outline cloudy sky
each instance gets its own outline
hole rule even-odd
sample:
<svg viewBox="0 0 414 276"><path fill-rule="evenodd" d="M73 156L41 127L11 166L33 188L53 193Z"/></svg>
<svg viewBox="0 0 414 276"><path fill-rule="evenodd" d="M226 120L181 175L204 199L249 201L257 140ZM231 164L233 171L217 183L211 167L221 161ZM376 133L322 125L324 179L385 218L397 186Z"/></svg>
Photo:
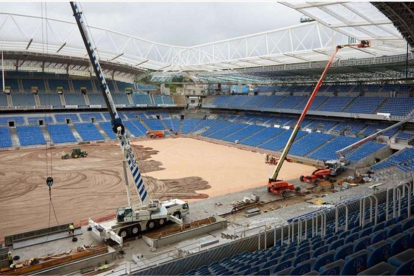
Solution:
<svg viewBox="0 0 414 276"><path fill-rule="evenodd" d="M81 4L89 24L95 26L112 30L132 35L157 42L183 46L190 46L279 28L298 24L301 14L289 8L275 2L219 2L171 3L148 2L130 3L90 2ZM41 16L41 2L24 3L0 2L0 12L6 12ZM47 2L47 13L48 17L71 21L75 21L68 2L55 3Z"/></svg>

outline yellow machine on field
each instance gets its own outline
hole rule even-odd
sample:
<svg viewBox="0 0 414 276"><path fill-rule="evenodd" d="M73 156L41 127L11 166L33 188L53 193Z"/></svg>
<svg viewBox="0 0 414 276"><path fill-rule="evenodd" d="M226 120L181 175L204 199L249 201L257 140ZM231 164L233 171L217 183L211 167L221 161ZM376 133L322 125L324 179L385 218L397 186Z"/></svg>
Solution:
<svg viewBox="0 0 414 276"><path fill-rule="evenodd" d="M80 157L84 158L87 157L88 153L85 151L80 150L82 149L77 148L76 149L72 149L72 152L70 153L63 152L61 158L64 159L75 158L75 159Z"/></svg>

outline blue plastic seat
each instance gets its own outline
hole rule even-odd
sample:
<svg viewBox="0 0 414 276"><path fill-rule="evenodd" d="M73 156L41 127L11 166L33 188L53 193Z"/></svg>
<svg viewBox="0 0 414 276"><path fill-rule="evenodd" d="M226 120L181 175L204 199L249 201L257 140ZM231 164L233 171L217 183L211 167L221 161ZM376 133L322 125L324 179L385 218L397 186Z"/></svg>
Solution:
<svg viewBox="0 0 414 276"><path fill-rule="evenodd" d="M288 268L292 266L292 260L288 260L286 261L285 261L276 265L272 272L273 274L277 272Z"/></svg>
<svg viewBox="0 0 414 276"><path fill-rule="evenodd" d="M401 233L387 239L387 241L391 243L391 255L393 256L409 248L410 248L410 243L411 243L409 234L408 234Z"/></svg>
<svg viewBox="0 0 414 276"><path fill-rule="evenodd" d="M253 274L254 275L268 275L270 274L270 270L268 269L263 269Z"/></svg>
<svg viewBox="0 0 414 276"><path fill-rule="evenodd" d="M289 267L285 269L277 272L273 275L289 275L290 273L293 269L293 267Z"/></svg>
<svg viewBox="0 0 414 276"><path fill-rule="evenodd" d="M311 250L316 250L318 248L325 245L325 241L318 241L314 243L313 243L311 248L313 249Z"/></svg>
<svg viewBox="0 0 414 276"><path fill-rule="evenodd" d="M357 274L358 275L395 275L396 267L389 264L385 262L382 262Z"/></svg>
<svg viewBox="0 0 414 276"><path fill-rule="evenodd" d="M384 228L388 227L394 224L395 224L395 218L391 219L389 219L389 220L385 222L385 227Z"/></svg>
<svg viewBox="0 0 414 276"><path fill-rule="evenodd" d="M410 235L411 245L412 248L414 248L414 227L412 227L404 231L404 233Z"/></svg>
<svg viewBox="0 0 414 276"><path fill-rule="evenodd" d="M335 250L339 247L344 245L344 239L339 239L333 242L332 243L329 248L329 250Z"/></svg>
<svg viewBox="0 0 414 276"><path fill-rule="evenodd" d="M293 266L295 266L300 263L308 260L311 259L311 255L312 256L310 252L307 252L296 256L295 260L293 262Z"/></svg>
<svg viewBox="0 0 414 276"><path fill-rule="evenodd" d="M313 267L313 270L319 271L319 270L321 267L331 263L335 260L334 259L336 252L335 250L331 250L317 257L317 259Z"/></svg>
<svg viewBox="0 0 414 276"><path fill-rule="evenodd" d="M369 227L371 228L364 229L359 232L359 238L360 238L370 235L373 231L373 227Z"/></svg>
<svg viewBox="0 0 414 276"><path fill-rule="evenodd" d="M352 242L353 242L357 239L359 238L359 233L356 233L352 234L346 237L344 243L346 244Z"/></svg>
<svg viewBox="0 0 414 276"><path fill-rule="evenodd" d="M387 236L388 238L400 233L401 233L401 225L399 224L398 224L388 227Z"/></svg>
<svg viewBox="0 0 414 276"><path fill-rule="evenodd" d="M339 239L339 236L338 235L334 235L334 236L327 238L326 239L326 244L330 245L333 242Z"/></svg>
<svg viewBox="0 0 414 276"><path fill-rule="evenodd" d="M340 259L345 259L345 257L352 254L353 252L353 244L351 243L338 247L336 250L336 253L334 259L336 261Z"/></svg>
<svg viewBox="0 0 414 276"><path fill-rule="evenodd" d="M316 249L314 252L312 256L312 258L316 258L321 255L329 251L329 246L327 245L323 245L325 246L322 246Z"/></svg>
<svg viewBox="0 0 414 276"><path fill-rule="evenodd" d="M382 240L386 240L387 238L387 230L383 229L372 233L371 235L370 233L371 240L371 244L374 244Z"/></svg>
<svg viewBox="0 0 414 276"><path fill-rule="evenodd" d="M366 237L363 237L353 241L354 245L354 252L356 252L360 250L365 249L371 244L371 238L368 236L364 236Z"/></svg>
<svg viewBox="0 0 414 276"><path fill-rule="evenodd" d="M311 271L303 275L319 275L319 272L314 270Z"/></svg>
<svg viewBox="0 0 414 276"><path fill-rule="evenodd" d="M367 250L371 252L371 254L368 259L368 267L374 266L375 265L381 262L386 262L391 255L391 244L387 241L381 241L379 242L371 245L367 247Z"/></svg>
<svg viewBox="0 0 414 276"><path fill-rule="evenodd" d="M256 273L260 271L260 269L257 265L257 267L253 267L246 270L243 274L244 275L250 275Z"/></svg>
<svg viewBox="0 0 414 276"><path fill-rule="evenodd" d="M295 253L293 252L285 254L284 254L280 260L279 263L281 263L290 259L294 257L295 257Z"/></svg>
<svg viewBox="0 0 414 276"><path fill-rule="evenodd" d="M407 230L413 227L414 227L414 218L411 218L403 222L401 229L403 231Z"/></svg>
<svg viewBox="0 0 414 276"><path fill-rule="evenodd" d="M341 259L340 259L322 267L319 270L320 275L340 275L340 273L342 269L345 264L345 261Z"/></svg>
<svg viewBox="0 0 414 276"><path fill-rule="evenodd" d="M274 259L272 260L271 260L265 263L262 267L262 269L271 269L273 271L272 267L273 268L277 265L277 261Z"/></svg>
<svg viewBox="0 0 414 276"><path fill-rule="evenodd" d="M347 231L342 232L339 236L339 239L345 238L350 235L351 231L349 230Z"/></svg>
<svg viewBox="0 0 414 276"><path fill-rule="evenodd" d="M289 275L303 275L311 271L314 264L316 260L316 258L311 258L313 259L310 259L297 265L296 267L291 270Z"/></svg>
<svg viewBox="0 0 414 276"><path fill-rule="evenodd" d="M310 246L304 246L306 247L302 247L298 250L297 255L302 255L300 254L306 253L310 251L311 251L310 248Z"/></svg>
<svg viewBox="0 0 414 276"><path fill-rule="evenodd" d="M414 275L414 257L412 257L412 258L401 265L398 268L395 272L395 275ZM410 252L410 255L413 256L413 252Z"/></svg>
<svg viewBox="0 0 414 276"><path fill-rule="evenodd" d="M384 229L385 225L385 222L381 222L383 223L380 223L375 226L373 226L372 232L374 232Z"/></svg>
<svg viewBox="0 0 414 276"><path fill-rule="evenodd" d="M345 262L346 262L343 268L342 267L341 275L355 275L363 271L367 268L367 260L370 253L368 250L362 250L360 251L350 255L345 258Z"/></svg>
<svg viewBox="0 0 414 276"><path fill-rule="evenodd" d="M404 264L414 258L414 249L411 249L411 248L393 256L388 259L388 263L397 267L398 267Z"/></svg>

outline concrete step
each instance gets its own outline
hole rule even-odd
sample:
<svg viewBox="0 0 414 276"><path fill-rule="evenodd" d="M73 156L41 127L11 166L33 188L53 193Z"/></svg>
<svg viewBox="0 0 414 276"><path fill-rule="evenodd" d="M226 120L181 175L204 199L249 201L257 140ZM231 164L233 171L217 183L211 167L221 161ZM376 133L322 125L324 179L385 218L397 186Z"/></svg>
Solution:
<svg viewBox="0 0 414 276"><path fill-rule="evenodd" d="M82 142L83 140L80 135L76 130L73 124L69 124L69 128L70 128L74 136L77 140L78 142Z"/></svg>
<svg viewBox="0 0 414 276"><path fill-rule="evenodd" d="M10 130L11 138L12 142L12 146L15 148L19 148L21 146L20 143L17 133L16 128L9 128Z"/></svg>

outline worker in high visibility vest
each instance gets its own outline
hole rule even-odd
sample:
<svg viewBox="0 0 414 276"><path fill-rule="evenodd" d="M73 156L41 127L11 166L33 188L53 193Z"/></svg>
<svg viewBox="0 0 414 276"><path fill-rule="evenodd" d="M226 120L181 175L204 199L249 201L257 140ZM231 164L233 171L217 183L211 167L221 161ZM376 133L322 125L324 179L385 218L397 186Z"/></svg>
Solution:
<svg viewBox="0 0 414 276"><path fill-rule="evenodd" d="M11 252L9 250L8 255L8 257L7 257L9 265L9 267L12 267L13 263L13 257Z"/></svg>
<svg viewBox="0 0 414 276"><path fill-rule="evenodd" d="M74 233L74 226L75 225L71 224L69 226L69 235L72 235L73 237Z"/></svg>

